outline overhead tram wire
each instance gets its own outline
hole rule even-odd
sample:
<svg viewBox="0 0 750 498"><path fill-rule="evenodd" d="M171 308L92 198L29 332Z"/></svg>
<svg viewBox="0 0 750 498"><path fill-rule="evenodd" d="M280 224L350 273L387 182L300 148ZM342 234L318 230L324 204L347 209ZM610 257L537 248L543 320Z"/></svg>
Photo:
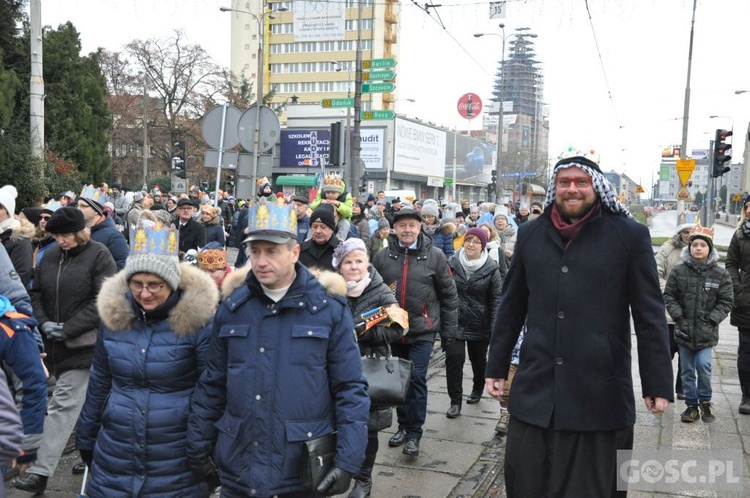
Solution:
<svg viewBox="0 0 750 498"><path fill-rule="evenodd" d="M618 115L606 70L603 60L591 13L588 0L584 0L586 8L587 14L589 20L594 41L602 72L604 79L608 97L612 107L615 119L615 122L619 122Z"/></svg>

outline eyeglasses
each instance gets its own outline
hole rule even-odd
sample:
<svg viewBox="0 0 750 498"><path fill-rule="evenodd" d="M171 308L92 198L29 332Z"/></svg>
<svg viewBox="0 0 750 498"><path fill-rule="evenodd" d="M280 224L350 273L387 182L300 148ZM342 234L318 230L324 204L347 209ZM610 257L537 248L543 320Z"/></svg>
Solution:
<svg viewBox="0 0 750 498"><path fill-rule="evenodd" d="M132 292L140 294L145 290L152 294L159 294L163 289L166 283L151 283L145 285L139 282L130 282L128 285Z"/></svg>
<svg viewBox="0 0 750 498"><path fill-rule="evenodd" d="M47 215L42 215L44 216L40 216L40 220L49 220L51 216Z"/></svg>
<svg viewBox="0 0 750 498"><path fill-rule="evenodd" d="M585 188L590 187L592 183L590 178L575 178L571 179L565 178L561 178L556 181L556 185L561 188L569 188L573 183L576 188Z"/></svg>
<svg viewBox="0 0 750 498"><path fill-rule="evenodd" d="M481 241L480 240L476 238L471 238L473 239L467 239L464 241L464 245L481 245Z"/></svg>

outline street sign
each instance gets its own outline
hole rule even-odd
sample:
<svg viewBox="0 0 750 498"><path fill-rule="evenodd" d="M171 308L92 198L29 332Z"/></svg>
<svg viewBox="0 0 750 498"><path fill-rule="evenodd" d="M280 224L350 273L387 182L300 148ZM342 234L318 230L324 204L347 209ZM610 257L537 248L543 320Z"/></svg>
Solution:
<svg viewBox="0 0 750 498"><path fill-rule="evenodd" d="M685 186L690 178L695 168L696 164L696 160L692 159L678 159L676 163L676 170L680 179L681 185Z"/></svg>
<svg viewBox="0 0 750 498"><path fill-rule="evenodd" d="M395 112L392 110L376 110L372 111L362 111L361 115L363 120L392 120L395 116Z"/></svg>
<svg viewBox="0 0 750 498"><path fill-rule="evenodd" d="M457 105L457 109L459 114L466 119L473 119L479 116L482 111L482 100L477 94L471 93L466 93L459 98Z"/></svg>
<svg viewBox="0 0 750 498"><path fill-rule="evenodd" d="M451 178L445 178L444 180L444 184L447 186L449 186L453 185L453 179Z"/></svg>
<svg viewBox="0 0 750 498"><path fill-rule="evenodd" d="M362 69L390 68L396 67L396 62L394 58L384 58L380 59L362 60Z"/></svg>
<svg viewBox="0 0 750 498"><path fill-rule="evenodd" d="M743 200L741 195L739 193L735 193L737 194L734 194L731 200L734 202L740 202Z"/></svg>
<svg viewBox="0 0 750 498"><path fill-rule="evenodd" d="M533 172L518 172L514 173L504 173L499 176L503 177L533 177L537 175L537 173Z"/></svg>
<svg viewBox="0 0 750 498"><path fill-rule="evenodd" d="M278 116L269 106L261 106L259 121L259 152L263 153L271 149L278 142L280 134L280 125ZM255 123L258 105L254 105L244 111L240 117L237 127L240 142L245 149L250 152L254 152L254 135Z"/></svg>
<svg viewBox="0 0 750 498"><path fill-rule="evenodd" d="M238 161L238 155L236 151L224 151L222 155L222 169L236 169ZM218 150L214 149L209 149L204 152L204 168L218 168Z"/></svg>
<svg viewBox="0 0 750 498"><path fill-rule="evenodd" d="M354 98L333 98L331 99L322 99L319 104L324 108L331 108L354 107Z"/></svg>
<svg viewBox="0 0 750 498"><path fill-rule="evenodd" d="M361 77L362 81L378 81L376 80L386 81L395 78L395 71L389 70L384 71L380 71L362 72Z"/></svg>
<svg viewBox="0 0 750 498"><path fill-rule="evenodd" d="M362 84L361 89L362 93L379 93L384 92L388 93L393 91L397 86L393 83L372 83L368 84Z"/></svg>
<svg viewBox="0 0 750 498"><path fill-rule="evenodd" d="M208 145L216 150L222 145L221 140L222 120L224 116L224 105L217 105L206 113L202 120L202 135ZM226 109L226 120L224 124L224 136L223 144L224 150L233 148L240 143L237 126L242 113L236 107L229 105Z"/></svg>

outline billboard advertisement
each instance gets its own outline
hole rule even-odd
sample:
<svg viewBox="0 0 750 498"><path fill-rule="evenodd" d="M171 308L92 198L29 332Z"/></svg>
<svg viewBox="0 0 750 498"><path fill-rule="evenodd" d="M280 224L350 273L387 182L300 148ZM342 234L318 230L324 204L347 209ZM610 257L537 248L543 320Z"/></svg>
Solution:
<svg viewBox="0 0 750 498"><path fill-rule="evenodd" d="M443 167L442 163L446 153L446 133L447 132L396 117L394 128L394 171L409 174L424 176L441 176Z"/></svg>
<svg viewBox="0 0 750 498"><path fill-rule="evenodd" d="M495 167L493 160L493 155L495 151L495 146L466 135L459 134L455 136L456 154L456 182L465 182L491 183L491 172ZM453 178L454 132L449 130L446 137L445 172L445 178Z"/></svg>
<svg viewBox="0 0 750 498"><path fill-rule="evenodd" d="M301 167L310 166L319 167L319 157L327 160L330 150L330 128L317 128L315 129L282 129L280 140L280 167ZM384 160L385 128L361 128L360 133L361 152L360 156L364 163L366 169L384 169ZM310 164L305 164L305 159L309 160Z"/></svg>
<svg viewBox="0 0 750 498"><path fill-rule="evenodd" d="M303 0L295 0L293 12L294 17L293 32L295 42L331 40L345 40L346 7L344 3Z"/></svg>

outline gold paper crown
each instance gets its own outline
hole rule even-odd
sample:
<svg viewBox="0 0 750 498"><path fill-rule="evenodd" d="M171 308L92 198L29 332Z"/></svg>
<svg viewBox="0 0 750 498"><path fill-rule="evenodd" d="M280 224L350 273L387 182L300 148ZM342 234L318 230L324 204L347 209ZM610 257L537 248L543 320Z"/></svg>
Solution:
<svg viewBox="0 0 750 498"><path fill-rule="evenodd" d="M699 236L707 238L713 243L714 231L714 227L702 227L699 222L690 232L690 238Z"/></svg>
<svg viewBox="0 0 750 498"><path fill-rule="evenodd" d="M323 185L323 190L336 190L343 193L344 188L344 184L342 179L336 172L331 174L326 174L324 178Z"/></svg>
<svg viewBox="0 0 750 498"><path fill-rule="evenodd" d="M130 255L143 254L153 254L165 256L178 256L179 250L179 232L173 225L166 226L159 222L141 221L138 225L131 228L130 235L131 242Z"/></svg>
<svg viewBox="0 0 750 498"><path fill-rule="evenodd" d="M198 267L201 269L208 270L223 269L227 267L227 252L217 249L202 250L198 255Z"/></svg>

